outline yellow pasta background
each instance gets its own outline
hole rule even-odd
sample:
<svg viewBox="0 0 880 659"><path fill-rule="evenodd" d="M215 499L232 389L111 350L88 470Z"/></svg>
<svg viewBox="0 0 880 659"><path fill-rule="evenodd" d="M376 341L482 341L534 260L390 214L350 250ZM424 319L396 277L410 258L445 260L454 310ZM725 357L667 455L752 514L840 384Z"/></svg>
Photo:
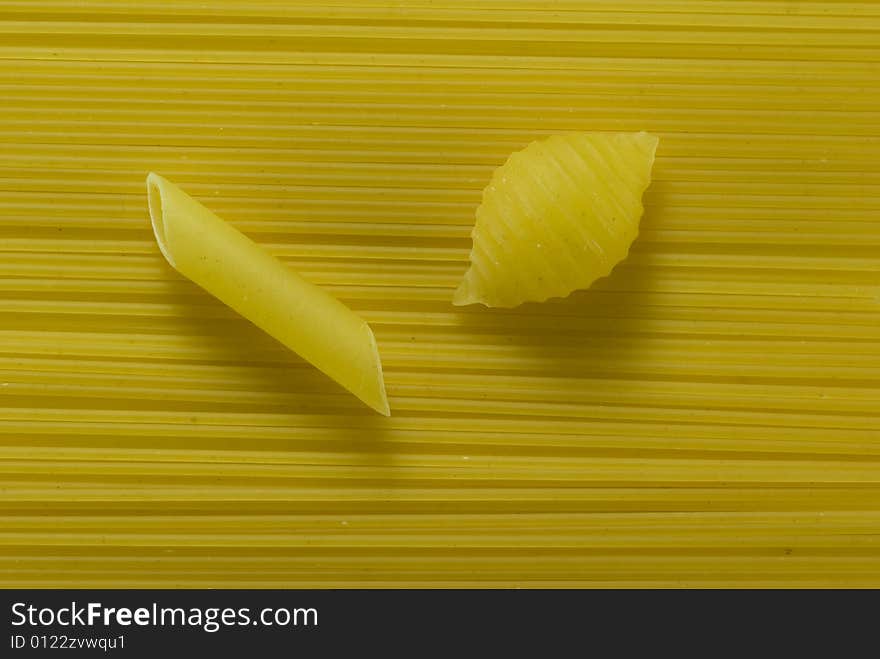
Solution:
<svg viewBox="0 0 880 659"><path fill-rule="evenodd" d="M0 0L0 585L7 586L880 586L880 89L880 5L874 2L425 0L176 2ZM647 130L661 138L637 242L612 275L567 299L503 310L451 306L451 294L467 267L471 229L482 188L509 153L553 132ZM324 286L369 322L379 344L393 417L381 417L169 267L153 240L143 183L149 170L166 176L314 283Z"/></svg>

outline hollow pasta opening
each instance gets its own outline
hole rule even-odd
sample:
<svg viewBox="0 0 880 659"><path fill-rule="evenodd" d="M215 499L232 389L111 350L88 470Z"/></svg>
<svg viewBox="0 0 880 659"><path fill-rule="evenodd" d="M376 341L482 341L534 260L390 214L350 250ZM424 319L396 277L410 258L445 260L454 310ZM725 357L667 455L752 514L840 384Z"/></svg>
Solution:
<svg viewBox="0 0 880 659"><path fill-rule="evenodd" d="M157 243L162 253L169 263L173 266L174 262L167 247L163 201L162 185L163 181L159 176L151 172L147 178L148 204L151 221Z"/></svg>

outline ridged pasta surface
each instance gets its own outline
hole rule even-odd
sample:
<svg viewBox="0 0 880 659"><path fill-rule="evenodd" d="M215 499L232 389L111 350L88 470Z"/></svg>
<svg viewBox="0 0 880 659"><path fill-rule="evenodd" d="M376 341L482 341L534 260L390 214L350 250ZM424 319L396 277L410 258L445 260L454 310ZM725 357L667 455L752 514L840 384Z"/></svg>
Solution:
<svg viewBox="0 0 880 659"><path fill-rule="evenodd" d="M570 133L536 141L514 154L493 174L477 210L469 268L452 299L457 306L479 302L491 307L513 307L527 301L543 301L551 297L564 297L575 290L588 287L597 279L606 275L625 257L638 232L638 224L643 211L641 196L648 185L658 139L643 132L639 133Z"/></svg>
<svg viewBox="0 0 880 659"><path fill-rule="evenodd" d="M427 0L223 1L94 0L0 0L0 586L880 586L880 170L880 4L869 2L678 0ZM451 297L469 263L474 213L492 173L509 155L550 134L646 131L660 139L637 238L625 260L584 292L512 309L452 306ZM156 246L143 189L148 171L160 172L307 279L331 292L374 328L393 417L383 418L169 267Z"/></svg>

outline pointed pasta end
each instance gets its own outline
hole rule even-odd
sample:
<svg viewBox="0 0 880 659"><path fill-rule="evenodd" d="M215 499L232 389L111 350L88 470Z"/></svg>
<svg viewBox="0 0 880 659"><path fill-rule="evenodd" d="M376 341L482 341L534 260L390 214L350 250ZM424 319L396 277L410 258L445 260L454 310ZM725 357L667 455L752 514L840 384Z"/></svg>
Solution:
<svg viewBox="0 0 880 659"><path fill-rule="evenodd" d="M381 414L386 417L391 417L391 412L390 407L385 394L384 386L383 384L382 395L382 400L381 404L372 408Z"/></svg>
<svg viewBox="0 0 880 659"><path fill-rule="evenodd" d="M477 298L474 294L470 279L470 269L465 275L453 295L452 304L455 306L465 306L479 302Z"/></svg>
<svg viewBox="0 0 880 659"><path fill-rule="evenodd" d="M374 334L368 324L364 323L371 347L371 359L374 366L371 370L376 374L375 382L369 386L364 394L358 394L359 398L373 409L386 417L390 417L391 413L384 381L384 377L382 365L377 343Z"/></svg>
<svg viewBox="0 0 880 659"><path fill-rule="evenodd" d="M370 407L384 416L391 417L391 412L381 368L381 364L378 360L378 352L377 354L377 362L379 366L376 394L371 400L363 399Z"/></svg>

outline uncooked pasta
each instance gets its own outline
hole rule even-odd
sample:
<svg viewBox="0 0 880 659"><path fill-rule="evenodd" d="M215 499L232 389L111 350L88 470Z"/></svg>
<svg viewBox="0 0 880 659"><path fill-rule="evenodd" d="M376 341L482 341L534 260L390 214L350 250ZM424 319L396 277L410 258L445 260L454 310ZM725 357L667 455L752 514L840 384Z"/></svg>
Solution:
<svg viewBox="0 0 880 659"><path fill-rule="evenodd" d="M0 585L30 587L419 587L880 586L880 173L876 164L880 140L880 5L873 2L678 0L455 0L199 1L63 0L0 0ZM567 296L510 308L451 305L452 297L470 263L471 236L483 189L511 154L553 134L644 132L660 138L636 241L610 274ZM380 416L309 363L169 266L153 235L143 181L151 170L161 174L297 274L342 302L372 327L393 416Z"/></svg>
<svg viewBox="0 0 880 659"><path fill-rule="evenodd" d="M642 133L571 133L542 139L511 155L501 167L494 172L477 209L469 267L453 296L453 303L459 306L479 302L488 306L513 307L527 301L543 301L550 297L564 297L576 289L587 288L597 279L608 275L626 256L637 232L643 210L641 198L649 183L658 138Z"/></svg>
<svg viewBox="0 0 880 659"><path fill-rule="evenodd" d="M369 405L386 416L390 414L383 380L381 363L373 333L368 324L327 292L303 279L174 185L154 172L147 177L148 202L153 229L160 250L171 266L306 359Z"/></svg>

